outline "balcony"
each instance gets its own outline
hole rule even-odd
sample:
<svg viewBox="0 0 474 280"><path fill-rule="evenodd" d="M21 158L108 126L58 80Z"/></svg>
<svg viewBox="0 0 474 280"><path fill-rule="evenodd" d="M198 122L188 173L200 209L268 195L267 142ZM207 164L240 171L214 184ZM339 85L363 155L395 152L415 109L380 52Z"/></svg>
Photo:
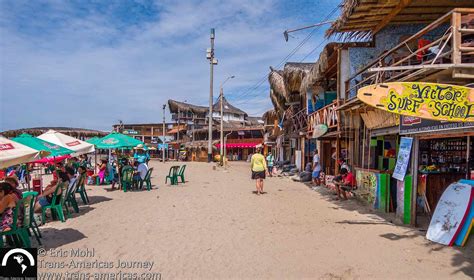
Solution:
<svg viewBox="0 0 474 280"><path fill-rule="evenodd" d="M307 121L308 133L312 133L313 130L316 125L323 124L327 125L329 129L333 128L337 128L338 124L337 103L337 101L333 101L333 102L326 106L309 115Z"/></svg>
<svg viewBox="0 0 474 280"><path fill-rule="evenodd" d="M452 83L456 79L458 84L466 84L467 79L474 79L474 8L459 8L451 11L400 43L390 50L381 54L378 58L351 76L345 83L345 101L354 99L359 88L369 85L384 82L424 81ZM446 31L428 41L424 36L435 29Z"/></svg>

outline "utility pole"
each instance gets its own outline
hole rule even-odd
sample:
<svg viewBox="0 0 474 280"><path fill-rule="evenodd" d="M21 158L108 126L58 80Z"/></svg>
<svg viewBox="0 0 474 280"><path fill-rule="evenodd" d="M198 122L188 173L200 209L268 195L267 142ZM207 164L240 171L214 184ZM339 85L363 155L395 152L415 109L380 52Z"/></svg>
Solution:
<svg viewBox="0 0 474 280"><path fill-rule="evenodd" d="M230 79L232 79L236 77L233 75L229 77L220 85L220 157L221 165L225 164L224 163L224 158L222 157L225 157L224 152L224 145L223 118L223 98L224 100L223 85Z"/></svg>
<svg viewBox="0 0 474 280"><path fill-rule="evenodd" d="M163 132L162 130L163 137L162 150L163 154L162 159L163 163L165 163L165 141L166 143L165 138L165 114L166 104L164 104L163 107Z"/></svg>
<svg viewBox="0 0 474 280"><path fill-rule="evenodd" d="M212 138L213 116L212 117L213 112L213 66L218 64L217 63L217 59L214 58L214 48L215 30L213 27L210 34L211 48L207 49L207 53L206 56L210 61L210 87L209 106L209 110L208 139L208 163L212 162Z"/></svg>
<svg viewBox="0 0 474 280"><path fill-rule="evenodd" d="M178 125L177 132L177 142L179 145L179 136L180 120L180 110L178 107L177 125L178 123L177 127Z"/></svg>

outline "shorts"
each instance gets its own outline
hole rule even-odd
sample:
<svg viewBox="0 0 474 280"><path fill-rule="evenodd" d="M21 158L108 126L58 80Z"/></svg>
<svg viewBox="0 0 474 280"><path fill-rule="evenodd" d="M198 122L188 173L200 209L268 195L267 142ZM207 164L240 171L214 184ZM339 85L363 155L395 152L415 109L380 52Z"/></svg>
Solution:
<svg viewBox="0 0 474 280"><path fill-rule="evenodd" d="M265 179L266 177L265 171L252 171L252 175L251 178L254 179Z"/></svg>
<svg viewBox="0 0 474 280"><path fill-rule="evenodd" d="M321 171L314 171L313 170L312 175L313 180L315 178L319 178L320 174Z"/></svg>
<svg viewBox="0 0 474 280"><path fill-rule="evenodd" d="M347 185L344 185L340 186L341 189L347 192L352 190L353 189L349 186Z"/></svg>
<svg viewBox="0 0 474 280"><path fill-rule="evenodd" d="M38 203L42 206L40 207L44 207L47 206L51 204L46 197L41 197L38 199Z"/></svg>
<svg viewBox="0 0 474 280"><path fill-rule="evenodd" d="M273 170L273 166L268 166L268 172L271 174Z"/></svg>

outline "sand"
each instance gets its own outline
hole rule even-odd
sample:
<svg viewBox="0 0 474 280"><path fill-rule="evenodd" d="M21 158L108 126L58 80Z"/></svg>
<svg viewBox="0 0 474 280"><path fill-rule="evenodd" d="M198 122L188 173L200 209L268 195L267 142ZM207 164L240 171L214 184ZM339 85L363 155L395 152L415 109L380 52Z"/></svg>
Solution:
<svg viewBox="0 0 474 280"><path fill-rule="evenodd" d="M474 272L472 239L468 248L459 249L442 246L427 241L419 230L391 224L355 201L338 202L325 192L314 191L303 184L292 182L287 178L270 178L264 182L266 194L259 196L253 194L254 184L250 177L248 163L233 163L227 171L221 169L213 170L214 165L203 163L187 163L186 184L172 187L164 184L164 178L173 163L150 162L155 169L152 181L155 188L151 191L134 192L106 191L109 187L87 186L92 205L81 207L81 212L64 223L50 222L42 227L47 257L40 257L43 263L40 272L114 272L122 271L137 272L160 272L163 279L472 279ZM119 269L115 262L112 268L54 269L44 267L55 263L75 261L90 262L112 262L118 260L135 262L141 268ZM89 255L84 257L70 257L71 249L89 250ZM69 257L56 257L51 254L69 252ZM142 268L148 261L153 263L153 269Z"/></svg>

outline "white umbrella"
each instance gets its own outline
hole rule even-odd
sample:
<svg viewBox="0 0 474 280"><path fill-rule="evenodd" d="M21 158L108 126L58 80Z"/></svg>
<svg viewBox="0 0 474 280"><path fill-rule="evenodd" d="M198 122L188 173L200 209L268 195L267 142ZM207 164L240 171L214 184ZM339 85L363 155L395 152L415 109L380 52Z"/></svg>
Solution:
<svg viewBox="0 0 474 280"><path fill-rule="evenodd" d="M0 135L0 168L6 168L15 165L34 161L39 159L44 156L46 156L50 153L46 151L39 151L4 137Z"/></svg>
<svg viewBox="0 0 474 280"><path fill-rule="evenodd" d="M49 130L37 137L41 139L58 145L74 151L70 156L78 156L84 154L91 153L95 151L94 145L86 142L67 135L53 130Z"/></svg>

